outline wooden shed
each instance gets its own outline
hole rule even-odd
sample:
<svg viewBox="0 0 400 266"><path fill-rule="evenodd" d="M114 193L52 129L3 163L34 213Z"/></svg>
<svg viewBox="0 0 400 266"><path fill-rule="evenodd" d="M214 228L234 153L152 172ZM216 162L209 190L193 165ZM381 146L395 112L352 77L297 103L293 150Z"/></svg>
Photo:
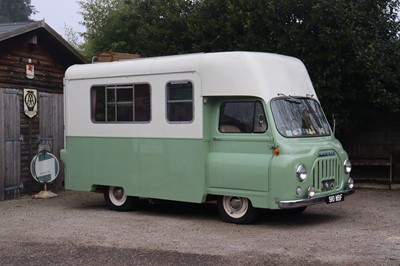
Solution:
<svg viewBox="0 0 400 266"><path fill-rule="evenodd" d="M86 62L85 58L64 39L43 21L0 24L0 200L4 200L16 198L23 192L33 193L37 191L42 187L32 177L30 171L30 163L33 157L38 153L39 145L48 147L53 154L59 157L59 151L63 146L63 79L65 71L71 65ZM62 189L63 177L62 171L59 176L51 186L54 191Z"/></svg>
<svg viewBox="0 0 400 266"><path fill-rule="evenodd" d="M341 132L338 136L348 154L353 165L352 175L356 183L378 184L390 188L400 188L400 113L385 113L376 111L375 114L370 116L370 123L364 123L363 125L353 129L349 132Z"/></svg>

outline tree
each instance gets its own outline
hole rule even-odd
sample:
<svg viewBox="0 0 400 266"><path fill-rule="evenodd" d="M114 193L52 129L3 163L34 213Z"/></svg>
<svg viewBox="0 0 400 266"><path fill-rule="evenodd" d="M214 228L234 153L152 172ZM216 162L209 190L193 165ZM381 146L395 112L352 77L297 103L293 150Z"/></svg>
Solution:
<svg viewBox="0 0 400 266"><path fill-rule="evenodd" d="M74 30L72 27L65 24L64 25L64 30L65 38L75 49L80 50L81 50L82 43L81 42L79 38L79 33L75 31Z"/></svg>
<svg viewBox="0 0 400 266"><path fill-rule="evenodd" d="M400 4L400 0L294 0L290 1L274 0L167 0L90 0L88 4L80 3L84 10L85 25L88 30L85 36L87 52L114 51L137 53L148 56L197 52L242 50L279 53L298 57L305 63L309 71L319 98L328 116L334 113L338 115L341 128L347 128L356 121L362 122L377 111L388 112L397 112L400 108L400 44L399 36L400 24L398 17Z"/></svg>
<svg viewBox="0 0 400 266"><path fill-rule="evenodd" d="M400 25L397 18L400 1L381 0L357 1L304 0L290 1L273 0L267 1L219 1L205 0L200 2L197 27L194 45L195 50L211 51L224 50L249 50L273 52L291 55L302 59L308 68L318 95L328 115L335 113L339 116L342 129L357 121L361 123L378 110L395 112L399 111L400 95L400 69L398 63L400 59L400 43L399 39Z"/></svg>
<svg viewBox="0 0 400 266"><path fill-rule="evenodd" d="M34 7L31 4L31 0L0 0L0 23L19 22L26 21L30 21L29 17L36 12Z"/></svg>
<svg viewBox="0 0 400 266"><path fill-rule="evenodd" d="M82 10L83 20L82 25L86 27L86 31L83 35L85 42L82 46L82 50L87 57L90 58L100 51L105 51L119 49L119 47L115 46L115 42L124 42L123 37L118 35L118 29L114 26L117 21L123 23L119 20L124 9L118 9L118 3L121 1L115 0L91 0L89 1L82 1L78 2L80 5ZM121 26L121 30L126 28L122 23Z"/></svg>
<svg viewBox="0 0 400 266"><path fill-rule="evenodd" d="M187 21L190 17L191 12L192 2L183 0L170 1L156 0L151 1L97 0L91 0L87 2L83 1L79 2L83 10L82 14L84 19L83 25L88 29L84 35L86 42L83 47L84 53L90 57L95 55L98 51L113 51L139 53L143 56L147 56L162 55L190 51L191 39L187 34L176 34L177 32L181 33L189 31L189 25Z"/></svg>

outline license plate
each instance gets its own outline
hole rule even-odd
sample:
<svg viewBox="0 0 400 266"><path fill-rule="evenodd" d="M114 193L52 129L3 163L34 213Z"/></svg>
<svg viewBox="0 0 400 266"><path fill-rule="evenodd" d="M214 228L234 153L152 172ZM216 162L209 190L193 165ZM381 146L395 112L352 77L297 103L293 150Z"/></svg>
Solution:
<svg viewBox="0 0 400 266"><path fill-rule="evenodd" d="M336 195L327 196L326 199L326 203L328 204L344 201L344 195L342 194L334 194Z"/></svg>

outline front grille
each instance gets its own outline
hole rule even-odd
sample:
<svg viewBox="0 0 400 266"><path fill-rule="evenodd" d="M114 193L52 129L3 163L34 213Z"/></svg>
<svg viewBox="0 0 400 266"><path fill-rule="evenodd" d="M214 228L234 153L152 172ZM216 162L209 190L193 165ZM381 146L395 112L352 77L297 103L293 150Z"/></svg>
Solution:
<svg viewBox="0 0 400 266"><path fill-rule="evenodd" d="M313 176L313 185L317 193L318 192L323 192L332 190L336 189L339 185L339 174L340 166L338 158L334 155L335 156L320 157L316 160L314 164L311 172Z"/></svg>

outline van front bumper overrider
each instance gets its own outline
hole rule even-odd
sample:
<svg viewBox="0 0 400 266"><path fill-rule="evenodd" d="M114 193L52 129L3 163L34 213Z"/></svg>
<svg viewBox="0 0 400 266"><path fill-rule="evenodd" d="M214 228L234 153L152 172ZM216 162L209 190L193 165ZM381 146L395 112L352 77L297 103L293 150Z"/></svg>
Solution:
<svg viewBox="0 0 400 266"><path fill-rule="evenodd" d="M279 208L284 209L296 208L303 207L311 205L323 203L327 203L330 196L332 196L341 195L345 197L350 195L354 193L354 188L350 189L349 189L342 192L333 193L328 195L321 196L317 196L313 198L306 199L290 200L277 200L276 203L279 207Z"/></svg>

